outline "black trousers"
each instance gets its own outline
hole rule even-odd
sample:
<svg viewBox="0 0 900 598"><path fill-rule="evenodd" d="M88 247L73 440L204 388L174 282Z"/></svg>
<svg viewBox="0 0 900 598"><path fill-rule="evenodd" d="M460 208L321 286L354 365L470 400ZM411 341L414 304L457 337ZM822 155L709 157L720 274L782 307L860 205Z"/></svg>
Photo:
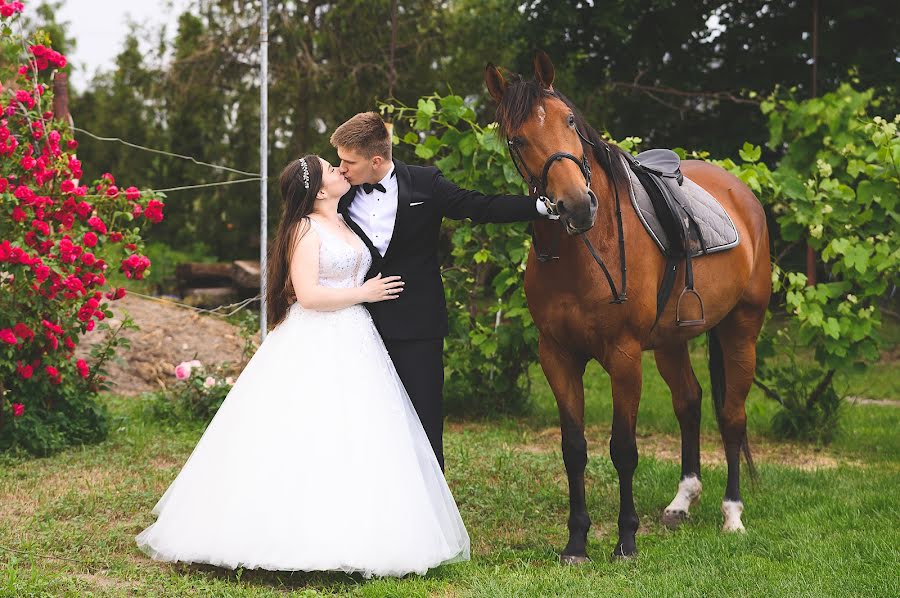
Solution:
<svg viewBox="0 0 900 598"><path fill-rule="evenodd" d="M442 439L443 427L443 413L442 394L444 378L443 359L443 339L432 339L400 340L385 340L385 344L395 367L417 413L442 470L444 469L443 443Z"/></svg>

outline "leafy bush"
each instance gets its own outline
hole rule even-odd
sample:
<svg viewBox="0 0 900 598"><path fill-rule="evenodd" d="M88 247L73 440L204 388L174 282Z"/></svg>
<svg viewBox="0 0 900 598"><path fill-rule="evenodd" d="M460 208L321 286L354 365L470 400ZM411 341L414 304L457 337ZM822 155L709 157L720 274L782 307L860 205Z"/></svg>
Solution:
<svg viewBox="0 0 900 598"><path fill-rule="evenodd" d="M172 423L199 422L208 423L219 409L236 381L231 377L232 369L227 364L207 366L195 359L190 361L180 363L173 373L176 381L165 390L154 393L147 405L151 417L156 421L166 421Z"/></svg>
<svg viewBox="0 0 900 598"><path fill-rule="evenodd" d="M773 271L773 286L777 302L791 318L758 344L757 382L786 409L772 421L776 435L827 442L833 435L840 412L838 394L831 385L835 372L847 368L863 369L879 357L880 302L897 279L900 263L897 203L900 196L900 140L897 129L900 115L888 120L868 113L877 106L871 90L860 92L845 84L832 93L802 102L772 99L762 104L763 111L769 115L770 147L786 152L774 172L760 162L761 148L746 145L741 151L742 165L729 160L721 162L749 185L772 214L780 229L773 237L776 259ZM809 286L806 275L784 258L805 241L817 252L825 280ZM785 339L796 339L797 346L812 353L813 366L786 353Z"/></svg>
<svg viewBox="0 0 900 598"><path fill-rule="evenodd" d="M107 172L90 187L79 183L83 170L73 151L78 147L67 124L53 118L48 84L52 67L65 68L65 57L51 49L46 35L39 32L29 45L12 31L23 7L13 2L0 15L4 34L0 41L0 80L8 86L0 92L0 316L0 450L19 449L43 455L68 445L101 440L106 434L106 417L95 396L104 388L103 364L123 342L117 332L130 325L126 320L94 350L90 361L73 357L81 336L112 316L108 302L123 298L125 290L111 286L106 278L111 264L129 279L142 279L151 263L141 252L141 230L144 225L162 221L164 204L159 196L130 187L121 189Z"/></svg>

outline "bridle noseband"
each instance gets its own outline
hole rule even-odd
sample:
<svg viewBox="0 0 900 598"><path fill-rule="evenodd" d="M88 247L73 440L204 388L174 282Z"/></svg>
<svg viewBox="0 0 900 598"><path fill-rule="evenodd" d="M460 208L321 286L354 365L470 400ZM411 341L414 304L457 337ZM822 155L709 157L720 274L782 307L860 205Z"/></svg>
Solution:
<svg viewBox="0 0 900 598"><path fill-rule="evenodd" d="M585 179L589 192L593 197L593 193L590 189L591 181L591 170L586 149L580 160L571 153L561 151L552 154L545 161L540 178L533 175L527 167L518 147L511 139L507 138L507 147L512 161L518 173L527 182L530 194L543 202L551 216L559 216L557 202L552 201L547 194L548 175L552 165L564 159L570 160L576 163ZM614 190L618 225L621 275L621 292L618 291L603 260L590 241L582 232L580 236L593 258L603 271L612 294L612 303L623 303L627 300L626 283L627 270L625 256L624 231L618 189L615 178L611 152L609 145L604 143L610 166L610 183ZM533 225L531 227L532 243L538 261L542 263L559 259L556 250L563 231L561 226L550 253L539 249ZM589 140L576 126L575 130L579 138L590 147L596 149L595 143Z"/></svg>

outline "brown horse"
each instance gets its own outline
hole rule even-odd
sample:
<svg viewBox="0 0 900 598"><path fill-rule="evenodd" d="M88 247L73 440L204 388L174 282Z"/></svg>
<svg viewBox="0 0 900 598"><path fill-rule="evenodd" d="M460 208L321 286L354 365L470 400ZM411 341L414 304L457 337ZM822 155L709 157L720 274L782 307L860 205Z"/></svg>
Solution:
<svg viewBox="0 0 900 598"><path fill-rule="evenodd" d="M708 332L713 401L727 461L728 475L722 508L725 531L743 531L739 471L742 448L753 473L747 445L745 401L754 376L756 344L772 290L768 232L764 211L749 187L720 167L700 161L683 161L682 173L716 198L734 222L741 241L735 248L694 260L694 276L705 306L705 323L691 327L676 326L675 299L669 301L656 325L656 298L666 261L629 205L628 177L619 148L605 143L564 96L553 89L554 67L545 53L535 56L535 78L529 82L516 75L507 82L496 67L488 63L485 73L487 88L498 104L497 120L523 170L528 173L545 173L543 195L556 204L560 220L534 222L535 238L548 247L557 239L556 258L539 262L533 246L526 265L525 288L530 310L539 332L539 359L556 399L560 416L563 458L569 485L569 540L560 557L565 564L587 561L586 540L591 521L585 506L584 472L587 460L587 445L584 434L584 390L582 377L589 359L596 359L611 376L613 410L610 455L620 479L619 538L612 557L627 557L636 554L635 534L639 523L633 500L633 475L637 465L636 422L642 387L642 351L653 350L659 372L671 390L674 410L682 432L682 475L675 498L663 513L663 522L673 527L685 519L701 492L699 436L702 391L689 360L688 340ZM581 236L587 237L606 264L619 266L623 248L627 266L627 302L614 303L611 288ZM616 210L616 192L623 197L620 228ZM680 268L675 289L684 287L684 275ZM620 273L612 266L613 279Z"/></svg>

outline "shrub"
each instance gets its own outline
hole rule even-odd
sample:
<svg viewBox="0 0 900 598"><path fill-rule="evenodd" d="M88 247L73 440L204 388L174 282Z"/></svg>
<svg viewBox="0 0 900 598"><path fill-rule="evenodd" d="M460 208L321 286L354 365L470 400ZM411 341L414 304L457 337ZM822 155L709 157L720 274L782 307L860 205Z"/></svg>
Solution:
<svg viewBox="0 0 900 598"><path fill-rule="evenodd" d="M73 358L81 336L112 316L108 303L124 297L125 289L112 287L107 279L111 265L129 279L142 279L151 263L142 253L141 228L162 221L164 205L161 196L131 187L119 187L109 172L89 186L80 183L82 169L70 127L49 112L52 100L48 85L53 68L65 68L66 58L52 49L46 35L39 32L29 45L13 32L22 9L19 3L6 3L0 18L5 35L0 40L0 79L4 86L0 93L0 321L0 450L18 449L44 455L68 445L99 441L106 435L106 415L95 397L104 386L102 365L123 342L117 333L131 324L124 320L94 351L90 360Z"/></svg>
<svg viewBox="0 0 900 598"><path fill-rule="evenodd" d="M160 419L178 422L183 421L199 421L207 424L219 409L235 382L230 375L231 371L227 364L206 367L197 359L178 364L173 373L176 381L164 391L157 393L152 409L154 416Z"/></svg>
<svg viewBox="0 0 900 598"><path fill-rule="evenodd" d="M860 92L845 84L832 93L802 102L772 99L761 105L770 118L770 148L785 151L775 171L760 162L761 148L746 145L741 151L742 165L729 160L721 162L750 186L774 217L779 229L772 234L776 257L773 273L774 298L789 317L758 344L757 383L785 408L773 421L773 430L779 436L827 442L834 436L840 412L840 397L831 384L836 371L850 368L863 369L879 356L880 300L885 297L900 271L900 242L897 207L900 196L900 114L890 120L870 114L878 105L871 90ZM821 282L810 286L806 274L783 258L805 242L817 251L819 267L825 272ZM790 347L810 352L814 363L795 359Z"/></svg>

